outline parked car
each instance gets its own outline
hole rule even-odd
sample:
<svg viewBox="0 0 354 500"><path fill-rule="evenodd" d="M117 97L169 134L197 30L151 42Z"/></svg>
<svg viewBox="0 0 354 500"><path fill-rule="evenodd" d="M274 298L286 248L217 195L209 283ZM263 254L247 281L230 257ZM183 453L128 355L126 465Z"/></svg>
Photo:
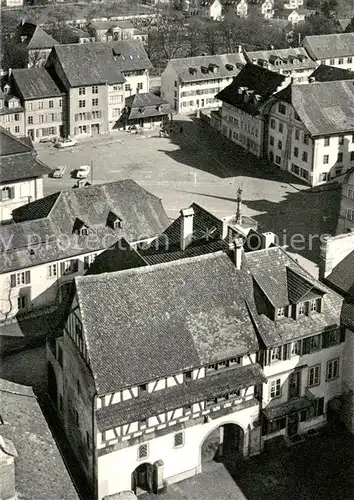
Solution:
<svg viewBox="0 0 354 500"><path fill-rule="evenodd" d="M57 166L52 174L53 178L62 178L65 172L67 167L65 166Z"/></svg>
<svg viewBox="0 0 354 500"><path fill-rule="evenodd" d="M77 145L77 141L75 139L71 139L67 138L68 139L62 139L57 141L54 145L54 147L59 148L65 148L75 146Z"/></svg>
<svg viewBox="0 0 354 500"><path fill-rule="evenodd" d="M84 165L80 166L77 172L76 177L78 179L83 179L87 178L88 175L90 171L90 165Z"/></svg>

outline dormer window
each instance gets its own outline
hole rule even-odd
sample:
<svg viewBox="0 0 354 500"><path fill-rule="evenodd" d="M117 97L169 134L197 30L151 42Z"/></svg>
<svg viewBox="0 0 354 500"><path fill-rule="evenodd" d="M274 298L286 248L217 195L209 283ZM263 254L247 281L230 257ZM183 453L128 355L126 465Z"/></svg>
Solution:
<svg viewBox="0 0 354 500"><path fill-rule="evenodd" d="M145 111L145 107L141 107L140 109L139 107L139 112L143 114Z"/></svg>
<svg viewBox="0 0 354 500"><path fill-rule="evenodd" d="M271 348L271 353L270 357L271 361L272 362L276 361L281 360L281 346L277 347L276 347L272 349Z"/></svg>
<svg viewBox="0 0 354 500"><path fill-rule="evenodd" d="M285 308L283 307L279 308L277 310L277 318L281 318L285 316Z"/></svg>
<svg viewBox="0 0 354 500"><path fill-rule="evenodd" d="M139 395L141 395L147 393L148 388L147 384L143 384L139 386Z"/></svg>
<svg viewBox="0 0 354 500"><path fill-rule="evenodd" d="M76 219L74 225L73 232L78 235L80 236L84 236L88 235L89 229L87 225L82 221L80 219Z"/></svg>
<svg viewBox="0 0 354 500"><path fill-rule="evenodd" d="M110 211L107 217L107 221L106 223L108 227L110 227L115 230L121 228L122 228L122 219L117 216L114 212Z"/></svg>
<svg viewBox="0 0 354 500"><path fill-rule="evenodd" d="M27 38L27 36L21 36L21 43L22 43L26 42Z"/></svg>
<svg viewBox="0 0 354 500"><path fill-rule="evenodd" d="M309 310L311 313L319 311L318 310L318 300L316 299L314 299L310 301L310 305Z"/></svg>
<svg viewBox="0 0 354 500"><path fill-rule="evenodd" d="M305 314L305 303L302 303L298 304L298 315L300 316Z"/></svg>

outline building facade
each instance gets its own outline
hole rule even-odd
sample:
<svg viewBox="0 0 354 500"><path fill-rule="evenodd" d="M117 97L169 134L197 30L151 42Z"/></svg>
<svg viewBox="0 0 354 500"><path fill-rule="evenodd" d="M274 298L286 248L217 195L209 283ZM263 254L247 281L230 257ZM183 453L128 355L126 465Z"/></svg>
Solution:
<svg viewBox="0 0 354 500"><path fill-rule="evenodd" d="M261 3L261 13L264 17L266 19L272 19L274 16L274 4L273 0L265 0L265 1Z"/></svg>
<svg viewBox="0 0 354 500"><path fill-rule="evenodd" d="M6 84L3 92L0 88L0 125L5 128L9 132L18 137L23 137L25 134L25 114L19 98L11 94L10 90L10 86Z"/></svg>
<svg viewBox="0 0 354 500"><path fill-rule="evenodd" d="M318 35L304 37L302 45L307 51L312 59L318 62L318 63L350 70L354 70L354 33L339 33L341 34Z"/></svg>
<svg viewBox="0 0 354 500"><path fill-rule="evenodd" d="M184 114L190 114L204 108L215 108L220 107L221 103L214 97L217 93L231 83L233 77L237 75L245 63L241 47L238 47L238 54L229 54L210 56L199 56L199 57L175 59L170 60L162 74L161 79L161 97L168 101L174 111Z"/></svg>

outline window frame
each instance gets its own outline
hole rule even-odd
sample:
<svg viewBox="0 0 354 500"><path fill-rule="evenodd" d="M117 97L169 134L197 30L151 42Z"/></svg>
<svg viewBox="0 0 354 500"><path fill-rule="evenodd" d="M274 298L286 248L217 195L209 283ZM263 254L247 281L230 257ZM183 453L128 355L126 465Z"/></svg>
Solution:
<svg viewBox="0 0 354 500"><path fill-rule="evenodd" d="M270 399L274 399L279 398L282 396L281 383L281 378L274 378L269 381L269 395ZM273 393L274 395L271 394Z"/></svg>
<svg viewBox="0 0 354 500"><path fill-rule="evenodd" d="M308 387L314 387L320 385L321 381L321 364L319 363L308 368ZM312 384L311 381L311 377L312 379Z"/></svg>
<svg viewBox="0 0 354 500"><path fill-rule="evenodd" d="M338 357L331 360L327 361L326 372L326 380L327 382L338 379L339 377L339 357ZM331 376L330 374L331 371Z"/></svg>

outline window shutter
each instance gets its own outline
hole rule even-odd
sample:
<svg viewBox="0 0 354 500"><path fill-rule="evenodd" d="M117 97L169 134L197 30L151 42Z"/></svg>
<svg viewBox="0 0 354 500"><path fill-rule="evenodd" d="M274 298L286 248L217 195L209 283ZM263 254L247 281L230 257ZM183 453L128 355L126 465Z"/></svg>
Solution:
<svg viewBox="0 0 354 500"><path fill-rule="evenodd" d="M15 189L16 188L12 187L11 186L9 195L10 199L14 199L15 197Z"/></svg>
<svg viewBox="0 0 354 500"><path fill-rule="evenodd" d="M28 284L30 283L30 272L29 270L25 272L25 283Z"/></svg>
<svg viewBox="0 0 354 500"><path fill-rule="evenodd" d="M10 277L11 287L12 288L16 287L16 274L12 274Z"/></svg>
<svg viewBox="0 0 354 500"><path fill-rule="evenodd" d="M342 326L340 329L340 342L344 342L345 341L345 337L346 331L345 327Z"/></svg>
<svg viewBox="0 0 354 500"><path fill-rule="evenodd" d="M322 337L322 347L325 348L329 347L329 338L330 332L323 332Z"/></svg>
<svg viewBox="0 0 354 500"><path fill-rule="evenodd" d="M65 274L65 262L61 262L60 265L60 273L61 275Z"/></svg>
<svg viewBox="0 0 354 500"><path fill-rule="evenodd" d="M310 353L310 338L307 338L303 340L302 350L302 354L306 354Z"/></svg>
<svg viewBox="0 0 354 500"><path fill-rule="evenodd" d="M73 272L77 272L78 270L78 259L76 259L72 261L72 266Z"/></svg>

